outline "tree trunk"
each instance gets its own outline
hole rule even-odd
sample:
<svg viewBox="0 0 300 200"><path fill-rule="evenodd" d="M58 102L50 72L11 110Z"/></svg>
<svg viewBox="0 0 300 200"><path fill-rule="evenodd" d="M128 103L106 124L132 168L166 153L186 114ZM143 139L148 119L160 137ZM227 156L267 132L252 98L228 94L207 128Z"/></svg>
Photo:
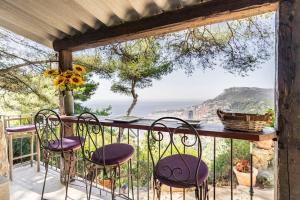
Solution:
<svg viewBox="0 0 300 200"><path fill-rule="evenodd" d="M138 99L138 95L136 95L133 99L133 100L128 110L127 111L127 116L131 116L130 115L136 104Z"/></svg>
<svg viewBox="0 0 300 200"><path fill-rule="evenodd" d="M279 2L279 11L276 25L278 30L277 39L278 50L277 52L278 60L276 72L277 80L277 88L276 92L277 102L277 108L276 112L277 116L277 121L276 126L279 132L278 139L278 148L276 153L278 164L278 174L276 174L277 180L277 184L275 196L277 196L277 200L298 200L300 196L299 183L300 185L300 172L299 168L300 164L300 114L300 37L300 0L286 0Z"/></svg>
<svg viewBox="0 0 300 200"><path fill-rule="evenodd" d="M134 81L133 80L131 88L131 92L133 99L133 100L128 110L127 111L127 116L131 116L130 115L136 104L138 99L138 94L135 93L135 88L136 82ZM120 128L118 137L117 138L117 142L120 143L123 135L124 129L122 128Z"/></svg>

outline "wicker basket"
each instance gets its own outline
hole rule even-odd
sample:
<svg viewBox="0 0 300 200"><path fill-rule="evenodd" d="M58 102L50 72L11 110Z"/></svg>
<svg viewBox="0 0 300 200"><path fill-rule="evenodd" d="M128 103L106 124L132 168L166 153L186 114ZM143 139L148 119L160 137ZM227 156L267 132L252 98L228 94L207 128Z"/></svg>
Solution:
<svg viewBox="0 0 300 200"><path fill-rule="evenodd" d="M267 113L263 115L254 114L236 113L229 113L222 111L218 109L217 111L217 115L218 115L223 124L225 129L236 130L240 131L253 132L259 132L263 130L263 128L264 128L272 123L272 113Z"/></svg>

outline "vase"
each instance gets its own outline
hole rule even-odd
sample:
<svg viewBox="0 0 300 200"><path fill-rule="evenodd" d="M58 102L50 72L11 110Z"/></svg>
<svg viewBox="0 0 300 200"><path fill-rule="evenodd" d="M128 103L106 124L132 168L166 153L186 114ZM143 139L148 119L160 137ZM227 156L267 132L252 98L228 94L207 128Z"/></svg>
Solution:
<svg viewBox="0 0 300 200"><path fill-rule="evenodd" d="M238 171L235 166L233 169L234 173L235 172L239 185L248 186L252 185L251 184L251 177L250 173L246 173ZM253 168L252 181L254 187L256 183L256 179L258 172L258 170L257 169L253 167L252 170Z"/></svg>
<svg viewBox="0 0 300 200"><path fill-rule="evenodd" d="M70 116L74 115L74 101L73 92L71 91L64 91L64 103L65 115Z"/></svg>

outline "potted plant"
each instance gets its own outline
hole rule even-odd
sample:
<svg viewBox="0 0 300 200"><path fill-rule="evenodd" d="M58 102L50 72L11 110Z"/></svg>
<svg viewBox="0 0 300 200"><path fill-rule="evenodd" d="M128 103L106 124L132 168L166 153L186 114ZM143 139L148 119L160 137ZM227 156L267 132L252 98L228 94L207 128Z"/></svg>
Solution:
<svg viewBox="0 0 300 200"><path fill-rule="evenodd" d="M64 99L63 99L65 111L66 116L67 115L73 115L74 113L74 103L73 90L78 88L84 85L84 83L86 71L85 67L78 65L72 65L72 70L68 70L64 72L59 72L58 70L52 69L48 69L44 71L44 75L45 77L49 77L53 79L53 83L56 88L61 92L62 92Z"/></svg>
<svg viewBox="0 0 300 200"><path fill-rule="evenodd" d="M234 173L235 172L239 185L248 186L250 186L251 185L250 164L248 160L239 160L233 169ZM254 187L256 183L256 177L258 173L258 171L256 168L252 167L253 172L252 177L252 181Z"/></svg>
<svg viewBox="0 0 300 200"><path fill-rule="evenodd" d="M111 189L111 185L112 183L111 179L105 178L107 179L104 179L98 180L98 183L102 186L106 188Z"/></svg>

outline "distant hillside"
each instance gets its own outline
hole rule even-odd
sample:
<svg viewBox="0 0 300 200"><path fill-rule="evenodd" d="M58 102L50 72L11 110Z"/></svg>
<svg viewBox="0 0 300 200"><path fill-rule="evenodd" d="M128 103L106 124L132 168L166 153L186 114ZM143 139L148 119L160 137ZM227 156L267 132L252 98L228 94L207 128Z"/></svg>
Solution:
<svg viewBox="0 0 300 200"><path fill-rule="evenodd" d="M216 115L216 110L220 108L221 109L230 111L234 112L249 113L255 113L260 114L264 113L269 109L274 107L274 90L272 89L255 88L245 87L235 87L233 88L225 89L224 92L219 95L213 99L206 101L199 105L195 107L194 114L195 114L194 118L204 119L210 122L214 122L218 121L218 117Z"/></svg>
<svg viewBox="0 0 300 200"><path fill-rule="evenodd" d="M268 89L249 87L234 87L223 90L225 91L213 99L208 100L201 103L201 104L190 107L183 109L174 110L170 110L167 112L159 112L155 113L160 115L158 116L163 116L170 115L179 117L187 119L193 116L194 119L201 119L205 120L209 122L219 122L216 112L217 109L229 110L233 112L254 113L265 113L269 109L274 107L274 89Z"/></svg>
<svg viewBox="0 0 300 200"><path fill-rule="evenodd" d="M274 90L272 89L255 88L245 87L232 87L234 88L225 89L224 92L219 95L215 98L214 99L203 102L202 104L211 104L211 103L219 105L220 107L224 109L228 109L237 112L241 112L260 113L272 107L273 109L274 105Z"/></svg>

